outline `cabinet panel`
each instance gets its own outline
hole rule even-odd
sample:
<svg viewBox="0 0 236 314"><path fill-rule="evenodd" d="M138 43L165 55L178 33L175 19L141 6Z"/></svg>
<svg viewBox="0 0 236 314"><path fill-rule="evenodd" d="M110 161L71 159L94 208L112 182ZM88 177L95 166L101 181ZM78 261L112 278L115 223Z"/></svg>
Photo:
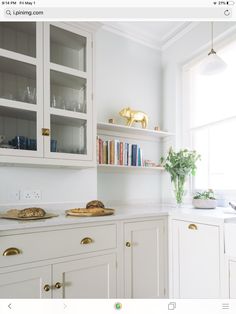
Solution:
<svg viewBox="0 0 236 314"><path fill-rule="evenodd" d="M35 298L39 299L44 298L51 298L51 290L47 291L44 290L44 287L46 284L51 285L51 269L50 265L45 267L40 267L17 271L4 273L5 274L0 274L0 298L12 298L10 299L26 298L28 299Z"/></svg>
<svg viewBox="0 0 236 314"><path fill-rule="evenodd" d="M230 285L229 290L230 294L230 298L236 299L236 261L230 261L229 264L229 273L230 277L229 284Z"/></svg>
<svg viewBox="0 0 236 314"><path fill-rule="evenodd" d="M53 280L54 284L58 282L62 284L62 287L58 289L55 289L53 294L54 298L116 298L116 255L115 254L111 255L108 255L93 257L86 259L77 260L69 262L64 263L60 263L53 266Z"/></svg>
<svg viewBox="0 0 236 314"><path fill-rule="evenodd" d="M0 48L18 53L26 55L32 57L36 57L36 22L0 22Z"/></svg>
<svg viewBox="0 0 236 314"><path fill-rule="evenodd" d="M125 298L153 298L164 297L165 273L165 261L164 238L164 221L158 221L139 222L131 223L126 223L125 226L125 269Z"/></svg>
<svg viewBox="0 0 236 314"><path fill-rule="evenodd" d="M175 254L171 257L173 258L174 298L220 298L220 239L219 228L215 226L200 224L195 224L194 222L174 221L172 223L173 229L172 242Z"/></svg>

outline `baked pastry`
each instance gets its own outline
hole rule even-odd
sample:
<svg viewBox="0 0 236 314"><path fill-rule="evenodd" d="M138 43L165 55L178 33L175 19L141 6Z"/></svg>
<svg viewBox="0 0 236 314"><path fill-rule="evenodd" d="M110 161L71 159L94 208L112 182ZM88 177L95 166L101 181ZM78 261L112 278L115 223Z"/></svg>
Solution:
<svg viewBox="0 0 236 314"><path fill-rule="evenodd" d="M96 208L96 209L101 208L103 208L104 210L105 207L103 203L101 201L97 200L93 200L93 201L88 202L86 206L87 209Z"/></svg>
<svg viewBox="0 0 236 314"><path fill-rule="evenodd" d="M32 207L30 208L26 208L22 210L21 209L18 213L18 217L21 218L39 217L43 217L47 214L46 213L42 208L35 207Z"/></svg>
<svg viewBox="0 0 236 314"><path fill-rule="evenodd" d="M75 213L83 214L84 213L91 213L93 214L100 213L104 212L104 209L102 208L73 208L75 209L70 209L70 212Z"/></svg>

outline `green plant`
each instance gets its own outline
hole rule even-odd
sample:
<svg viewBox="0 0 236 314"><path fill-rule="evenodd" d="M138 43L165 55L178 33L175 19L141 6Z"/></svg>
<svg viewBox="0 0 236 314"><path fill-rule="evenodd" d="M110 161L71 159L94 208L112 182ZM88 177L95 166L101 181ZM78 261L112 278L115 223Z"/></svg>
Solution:
<svg viewBox="0 0 236 314"><path fill-rule="evenodd" d="M214 191L210 189L209 190L201 191L203 192L198 192L194 195L193 199L197 199L206 200L211 199L209 200L214 200L216 199L214 195Z"/></svg>
<svg viewBox="0 0 236 314"><path fill-rule="evenodd" d="M161 163L165 170L170 173L171 178L171 182L172 182L174 186L174 190L177 204L181 204L183 200L184 192L184 186L187 176L191 174L194 176L196 172L196 162L200 159L200 155L195 151L191 151L187 149L183 149L175 153L171 147L166 158L162 157L161 159Z"/></svg>

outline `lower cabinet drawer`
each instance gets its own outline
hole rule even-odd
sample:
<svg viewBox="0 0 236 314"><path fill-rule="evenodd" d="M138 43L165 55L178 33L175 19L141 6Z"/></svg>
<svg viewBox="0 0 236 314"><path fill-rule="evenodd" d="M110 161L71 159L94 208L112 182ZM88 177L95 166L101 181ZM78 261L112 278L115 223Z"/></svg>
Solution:
<svg viewBox="0 0 236 314"><path fill-rule="evenodd" d="M36 233L5 236L0 237L0 267L4 267L30 262L56 258L60 257L92 252L109 249L116 248L116 227L115 223L110 225L103 225L91 227L84 227L72 229L42 232Z"/></svg>

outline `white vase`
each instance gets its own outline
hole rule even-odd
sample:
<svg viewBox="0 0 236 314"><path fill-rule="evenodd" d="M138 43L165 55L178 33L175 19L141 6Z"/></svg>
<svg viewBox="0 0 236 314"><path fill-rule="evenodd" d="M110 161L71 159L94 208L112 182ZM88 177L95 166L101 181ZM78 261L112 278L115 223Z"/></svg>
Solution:
<svg viewBox="0 0 236 314"><path fill-rule="evenodd" d="M193 199L192 203L195 208L200 209L215 209L217 205L217 201L215 200L210 199L206 200L200 199Z"/></svg>

